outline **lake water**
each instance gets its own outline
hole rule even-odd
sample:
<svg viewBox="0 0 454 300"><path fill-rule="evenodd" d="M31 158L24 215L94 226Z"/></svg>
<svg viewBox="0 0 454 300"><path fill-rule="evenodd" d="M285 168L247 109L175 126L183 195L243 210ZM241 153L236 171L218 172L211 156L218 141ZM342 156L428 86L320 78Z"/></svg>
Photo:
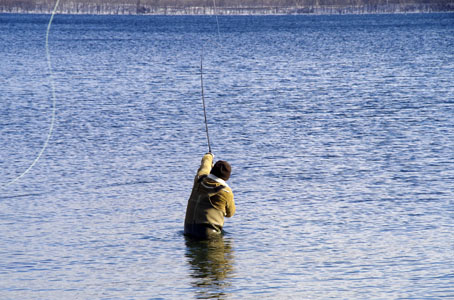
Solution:
<svg viewBox="0 0 454 300"><path fill-rule="evenodd" d="M219 35L215 16L55 16L48 41L54 75L49 72L46 59L45 38L49 15L0 15L0 271L0 299L454 299L454 14L414 14L408 15L314 16L219 16ZM230 182L238 208L235 217L226 220L226 234L221 241L197 242L186 240L182 233L186 203L200 159L207 150L200 86L199 68L202 49L204 53L204 77L208 124L213 151L217 158L230 161L233 171ZM52 81L55 85L56 120L48 146L32 169L14 183L8 184L23 173L39 155L48 134L52 118Z"/></svg>

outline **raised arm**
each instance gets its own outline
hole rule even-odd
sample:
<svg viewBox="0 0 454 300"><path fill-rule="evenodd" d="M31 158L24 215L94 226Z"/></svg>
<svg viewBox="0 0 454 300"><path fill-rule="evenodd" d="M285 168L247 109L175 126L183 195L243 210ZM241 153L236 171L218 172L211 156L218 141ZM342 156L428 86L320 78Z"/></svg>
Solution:
<svg viewBox="0 0 454 300"><path fill-rule="evenodd" d="M212 168L213 164L213 155L214 154L208 153L204 155L201 161L201 164L198 170L197 175L198 177L209 174Z"/></svg>

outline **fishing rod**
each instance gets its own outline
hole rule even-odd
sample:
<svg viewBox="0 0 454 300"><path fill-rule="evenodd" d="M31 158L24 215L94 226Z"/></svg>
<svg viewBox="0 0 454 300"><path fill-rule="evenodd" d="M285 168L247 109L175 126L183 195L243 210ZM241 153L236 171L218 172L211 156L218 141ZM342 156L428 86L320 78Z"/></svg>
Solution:
<svg viewBox="0 0 454 300"><path fill-rule="evenodd" d="M203 48L202 51L200 63L200 71L201 89L201 93L203 106L205 125L206 132L208 147L210 154L211 152L211 147L209 135L207 120L206 108L204 94L203 74Z"/></svg>
<svg viewBox="0 0 454 300"><path fill-rule="evenodd" d="M204 94L203 73L203 47L202 45L202 50L200 64L200 74L201 88L201 92L203 107L204 114L205 126L206 133L209 152L211 153L211 147L208 128L207 118L205 101ZM213 0L213 4L216 20L218 37L220 42L221 38L220 33L220 29L218 17L216 13L216 0Z"/></svg>

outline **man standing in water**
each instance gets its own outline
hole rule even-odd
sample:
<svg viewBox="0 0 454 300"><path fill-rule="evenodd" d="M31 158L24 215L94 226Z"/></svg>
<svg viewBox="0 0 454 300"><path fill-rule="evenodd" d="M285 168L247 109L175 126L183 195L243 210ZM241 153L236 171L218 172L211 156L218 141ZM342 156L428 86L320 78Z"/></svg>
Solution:
<svg viewBox="0 0 454 300"><path fill-rule="evenodd" d="M195 177L192 191L188 201L185 220L184 233L191 236L204 239L220 236L222 232L222 228L224 224L224 217L230 217L234 215L236 209L231 188L226 183L230 176L231 171L231 167L228 162L220 160L213 167L213 159L214 157L212 153L206 153L202 159L201 164Z"/></svg>

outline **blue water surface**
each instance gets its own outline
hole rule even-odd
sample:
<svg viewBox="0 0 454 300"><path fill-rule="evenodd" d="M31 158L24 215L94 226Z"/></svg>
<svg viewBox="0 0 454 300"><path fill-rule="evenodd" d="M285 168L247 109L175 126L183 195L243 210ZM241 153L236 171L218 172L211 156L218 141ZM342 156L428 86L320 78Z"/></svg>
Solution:
<svg viewBox="0 0 454 300"><path fill-rule="evenodd" d="M454 85L454 14L312 16L218 16L138 16L85 16L57 15L50 30L49 43L53 73L47 68L45 36L50 16L0 14L0 288L0 299L454 299ZM228 160L234 169L229 183L234 192L238 213L226 222L226 236L220 241L196 243L182 236L184 215L193 177L207 148L200 84L200 62L202 51L208 124L213 151L218 159ZM11 185L38 157L47 137L52 119L52 82L56 90L56 120L48 146L31 170Z"/></svg>

